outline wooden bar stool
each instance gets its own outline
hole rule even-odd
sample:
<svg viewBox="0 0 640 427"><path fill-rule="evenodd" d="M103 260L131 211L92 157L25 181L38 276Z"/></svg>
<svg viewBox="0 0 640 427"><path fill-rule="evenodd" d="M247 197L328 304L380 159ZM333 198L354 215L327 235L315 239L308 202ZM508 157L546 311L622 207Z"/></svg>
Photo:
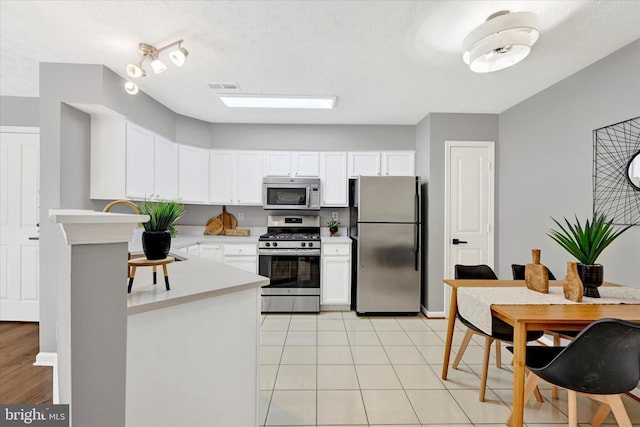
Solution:
<svg viewBox="0 0 640 427"><path fill-rule="evenodd" d="M128 275L129 280L128 287L128 293L132 292L131 291L137 267L145 267L149 266L153 267L153 285L157 284L157 266L162 265L164 275L166 291L170 290L169 278L168 277L167 264L173 263L176 259L173 257L168 257L158 260L149 260L144 257L129 259L128 262L128 266L129 270Z"/></svg>

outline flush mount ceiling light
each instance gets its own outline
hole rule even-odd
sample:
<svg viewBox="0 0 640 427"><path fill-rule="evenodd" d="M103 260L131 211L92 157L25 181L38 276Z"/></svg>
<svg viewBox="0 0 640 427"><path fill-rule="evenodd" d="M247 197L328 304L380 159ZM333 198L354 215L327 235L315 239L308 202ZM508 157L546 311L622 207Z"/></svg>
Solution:
<svg viewBox="0 0 640 427"><path fill-rule="evenodd" d="M132 78L145 77L147 73L142 67L145 60L149 61L155 74L159 74L167 70L167 66L159 58L160 53L172 47L176 46L178 47L169 53L169 59L177 66L182 68L188 55L187 49L182 46L183 39L181 39L158 49L152 45L145 43L139 43L138 48L142 58L138 64L132 63L128 64L126 70L128 76ZM130 94L136 94L138 91L137 85L131 81L125 82L125 90Z"/></svg>
<svg viewBox="0 0 640 427"><path fill-rule="evenodd" d="M225 94L219 96L227 107L236 108L278 108L301 109L332 109L335 105L336 97L297 96L266 95L256 94L258 95L242 94Z"/></svg>
<svg viewBox="0 0 640 427"><path fill-rule="evenodd" d="M463 41L463 61L470 66L471 71L482 73L497 71L516 64L521 61L530 53L531 47L539 38L539 20L536 14L529 12L521 12L511 13L507 11L499 11L488 17L486 22L474 29Z"/></svg>

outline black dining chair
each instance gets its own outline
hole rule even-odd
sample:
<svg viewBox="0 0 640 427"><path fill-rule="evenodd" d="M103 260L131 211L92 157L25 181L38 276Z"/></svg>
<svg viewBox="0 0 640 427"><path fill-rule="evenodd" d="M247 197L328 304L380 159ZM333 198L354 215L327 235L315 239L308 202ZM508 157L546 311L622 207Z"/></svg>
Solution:
<svg viewBox="0 0 640 427"><path fill-rule="evenodd" d="M485 337L485 345L483 363L483 367L479 395L479 400L483 402L485 397L489 361L491 346L495 340L496 344L496 366L501 369L501 341L509 343L513 343L513 328L503 321L494 317L492 320L492 333L489 335L467 320L457 312L457 319L468 328L462 341L452 367L456 370L468 345L474 334ZM456 280L498 280L494 271L488 265L464 265L456 264L454 272ZM543 331L527 331L527 341L532 341L538 339L543 335ZM536 391L536 398L542 401L539 391Z"/></svg>
<svg viewBox="0 0 640 427"><path fill-rule="evenodd" d="M558 331L552 330L544 331L544 333L550 335L553 339L553 346L561 346L561 339L572 340L581 330ZM525 265L519 264L511 264L512 272L514 280L525 280ZM558 388L554 386L552 388L552 398L557 399L558 397ZM551 271L547 267L548 276L549 280L557 280Z"/></svg>
<svg viewBox="0 0 640 427"><path fill-rule="evenodd" d="M526 351L526 366L530 372L525 385L525 403L541 379L554 385L568 390L569 426L577 427L577 394L581 394L602 403L596 412L591 422L592 427L599 427L611 410L620 426L631 427L631 422L621 398L621 394L633 390L640 382L640 323L607 318L595 321L584 329L565 347L527 346ZM511 426L512 415L506 423ZM511 352L513 347L507 347Z"/></svg>

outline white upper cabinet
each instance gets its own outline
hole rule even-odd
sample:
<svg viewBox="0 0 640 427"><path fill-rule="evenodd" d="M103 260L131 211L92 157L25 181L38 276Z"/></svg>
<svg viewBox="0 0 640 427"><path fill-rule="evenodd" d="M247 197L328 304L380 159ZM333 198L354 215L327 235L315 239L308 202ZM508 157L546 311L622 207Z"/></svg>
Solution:
<svg viewBox="0 0 640 427"><path fill-rule="evenodd" d="M235 203L234 197L236 193L235 186L237 179L237 153L232 151L214 151L209 152L210 158L209 185L209 202L213 204L225 205Z"/></svg>
<svg viewBox="0 0 640 427"><path fill-rule="evenodd" d="M155 138L155 156L154 179L154 195L162 199L172 200L178 198L178 159L179 153L178 145L167 139L156 135Z"/></svg>
<svg viewBox="0 0 640 427"><path fill-rule="evenodd" d="M163 198L177 197L177 149L172 142L158 136L152 132L128 121L124 117L94 115L91 119L91 143L90 198L95 199L145 199L161 193ZM158 176L159 169L164 169L162 177ZM173 151L168 155L167 150Z"/></svg>
<svg viewBox="0 0 640 427"><path fill-rule="evenodd" d="M321 201L321 207L343 207L348 206L348 189L347 166L347 152L321 152L320 157Z"/></svg>
<svg viewBox="0 0 640 427"><path fill-rule="evenodd" d="M132 123L128 122L127 127L126 172L126 197L134 199L138 199L151 198L154 193L154 154L155 150L153 133Z"/></svg>
<svg viewBox="0 0 640 427"><path fill-rule="evenodd" d="M236 155L238 156L237 167L237 204L246 205L262 205L262 183L263 179L262 160L262 152L256 151L241 151Z"/></svg>
<svg viewBox="0 0 640 427"><path fill-rule="evenodd" d="M319 166L319 152L291 152L291 175L295 177L317 177L320 175Z"/></svg>
<svg viewBox="0 0 640 427"><path fill-rule="evenodd" d="M263 156L264 160L264 176L275 176L288 177L291 173L291 153L287 151L275 151L271 152L264 152Z"/></svg>
<svg viewBox="0 0 640 427"><path fill-rule="evenodd" d="M415 176L415 151L390 151L388 152L382 152L382 175L397 176Z"/></svg>
<svg viewBox="0 0 640 427"><path fill-rule="evenodd" d="M319 152L300 152L278 151L268 151L263 153L264 163L264 176L289 177L319 177Z"/></svg>
<svg viewBox="0 0 640 427"><path fill-rule="evenodd" d="M380 175L381 169L380 165L381 153L379 152L348 152L348 172L350 178L355 178L359 176L376 176Z"/></svg>
<svg viewBox="0 0 640 427"><path fill-rule="evenodd" d="M415 151L408 151L357 152L349 152L348 167L349 178L355 178L359 176L411 176L415 175Z"/></svg>
<svg viewBox="0 0 640 427"><path fill-rule="evenodd" d="M209 203L223 205L262 205L262 175L263 159L262 152L248 151L234 151L210 150Z"/></svg>
<svg viewBox="0 0 640 427"><path fill-rule="evenodd" d="M126 168L127 162L127 124L123 117L91 115L91 122L90 178L90 198L95 199L125 199Z"/></svg>
<svg viewBox="0 0 640 427"><path fill-rule="evenodd" d="M209 167L209 150L185 145L179 145L178 187L178 196L182 202L189 203L205 203L208 201Z"/></svg>

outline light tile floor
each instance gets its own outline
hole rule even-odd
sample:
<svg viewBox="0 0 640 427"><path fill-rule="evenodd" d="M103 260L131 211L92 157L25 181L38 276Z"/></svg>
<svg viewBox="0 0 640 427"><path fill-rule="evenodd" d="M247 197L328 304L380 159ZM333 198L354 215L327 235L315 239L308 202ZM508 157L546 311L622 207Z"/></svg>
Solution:
<svg viewBox="0 0 640 427"><path fill-rule="evenodd" d="M447 322L442 319L427 319L422 315L414 317L357 317L354 312L323 312L319 314L270 314L262 316L261 336L260 397L260 424L267 426L392 426L466 427L478 425L485 427L502 426L509 414L512 397L511 353L502 350L503 369L496 368L492 354L485 402L478 402L478 396L484 340L474 338L464 355L459 370L450 369L447 382L440 379ZM560 400L551 399L549 385L541 385L544 403L538 403L532 398L525 410L526 427L559 426L568 422L566 392L560 390ZM578 398L580 427L587 427L598 405L585 398ZM640 426L640 403L625 396L624 402L634 426ZM453 352L457 350L464 333L464 326L455 331ZM610 414L604 424L617 425Z"/></svg>

